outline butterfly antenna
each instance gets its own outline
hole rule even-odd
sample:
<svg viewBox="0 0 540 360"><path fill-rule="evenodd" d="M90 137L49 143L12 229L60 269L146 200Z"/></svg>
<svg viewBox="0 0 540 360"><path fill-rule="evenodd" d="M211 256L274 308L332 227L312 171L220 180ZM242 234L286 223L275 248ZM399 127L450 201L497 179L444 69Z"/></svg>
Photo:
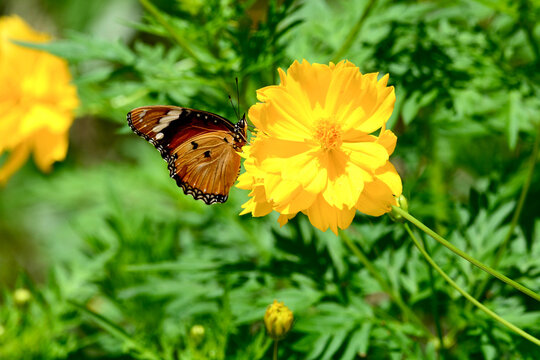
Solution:
<svg viewBox="0 0 540 360"><path fill-rule="evenodd" d="M230 103L237 118L238 119L240 119L237 110L232 101L232 99L230 95L228 95Z"/></svg>
<svg viewBox="0 0 540 360"><path fill-rule="evenodd" d="M237 96L237 105L238 115L238 119L240 119L239 116L240 111L240 107L239 90L239 86L238 77L235 77L236 84Z"/></svg>

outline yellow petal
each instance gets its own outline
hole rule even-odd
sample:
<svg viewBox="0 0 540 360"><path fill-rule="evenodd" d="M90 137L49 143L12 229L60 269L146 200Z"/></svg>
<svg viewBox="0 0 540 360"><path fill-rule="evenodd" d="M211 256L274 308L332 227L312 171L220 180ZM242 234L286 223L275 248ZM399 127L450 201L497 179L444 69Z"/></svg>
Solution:
<svg viewBox="0 0 540 360"><path fill-rule="evenodd" d="M364 190L357 202L356 207L360 212L373 216L380 216L390 211L391 209L391 205L395 205L396 201L391 190L383 181L376 179L377 180L365 184Z"/></svg>
<svg viewBox="0 0 540 360"><path fill-rule="evenodd" d="M322 157L323 161L327 162L325 167L328 169L328 180L327 185L322 194L325 200L328 204L341 210L345 207L350 209L355 205L363 189L364 179L362 169L354 164L353 162L349 161L344 153L337 151L331 151L326 157Z"/></svg>
<svg viewBox="0 0 540 360"><path fill-rule="evenodd" d="M286 161L290 161L293 165L296 161L301 162L309 161L309 154L312 149L303 142L291 141L272 138L260 138L253 142L250 152L252 157L256 158L261 169L266 172L280 172L289 166L283 162Z"/></svg>
<svg viewBox="0 0 540 360"><path fill-rule="evenodd" d="M268 214L272 211L272 206L270 203L264 202L256 202L253 198L251 199L250 199L244 204L241 207L245 209L239 215L243 215L251 212L253 217L260 217L264 216Z"/></svg>
<svg viewBox="0 0 540 360"><path fill-rule="evenodd" d="M13 40L37 42L44 42L49 40L51 36L41 33L39 33L34 30L22 19L16 15L6 16L0 17L0 40L2 43L2 51L6 47L22 47L11 42Z"/></svg>
<svg viewBox="0 0 540 360"><path fill-rule="evenodd" d="M256 171L260 171L266 173L280 174L284 180L300 183L307 191L314 193L320 192L326 184L326 169L321 165L317 156L318 150L313 148L305 143L295 142L276 139L269 139L265 137L255 140L249 151L252 158L258 160L257 170L251 168L251 165L243 164L251 174L256 176ZM244 188L244 179L241 175L240 180L242 180L240 187Z"/></svg>
<svg viewBox="0 0 540 360"><path fill-rule="evenodd" d="M367 115L367 119L358 126L358 130L370 133L380 128L382 124L386 123L392 114L395 103L395 92L393 86L388 88L379 89L377 104L373 112L373 113Z"/></svg>
<svg viewBox="0 0 540 360"><path fill-rule="evenodd" d="M282 202L274 206L274 210L278 211L279 213L288 215L297 213L301 211L305 210L311 206L317 197L317 193L310 192L300 189L300 191L296 192L289 200L288 202Z"/></svg>
<svg viewBox="0 0 540 360"><path fill-rule="evenodd" d="M312 65L303 59L302 63L294 62L289 68L287 72L288 77L287 82L287 90L291 91L294 95L305 94L308 96L311 108L315 108L317 103L321 105L325 104L326 96L332 75L332 70L326 65L314 63Z"/></svg>
<svg viewBox="0 0 540 360"><path fill-rule="evenodd" d="M357 142L355 143L343 143L342 147L344 151L348 153L352 162L365 169L372 169L374 170L384 165L387 161L389 157L387 150L381 145L375 142Z"/></svg>
<svg viewBox="0 0 540 360"><path fill-rule="evenodd" d="M253 198L251 198L241 206L243 209L240 213L239 215L244 215L250 213L252 213L256 204Z"/></svg>
<svg viewBox="0 0 540 360"><path fill-rule="evenodd" d="M269 182L265 183L265 190L268 201L270 201L276 204L287 203L293 198L302 190L300 184L293 181L284 180L279 178L279 176L276 176L277 181L273 182Z"/></svg>
<svg viewBox="0 0 540 360"><path fill-rule="evenodd" d="M244 172L238 177L237 181L236 186L241 189L250 190L255 183L255 178L250 174L246 172Z"/></svg>
<svg viewBox="0 0 540 360"><path fill-rule="evenodd" d="M296 214L283 214L278 217L278 222L280 225L280 227L283 227L290 219L294 218Z"/></svg>
<svg viewBox="0 0 540 360"><path fill-rule="evenodd" d="M314 194L319 193L326 187L328 180L328 170L325 168L320 167L316 173L316 177L306 184L305 189L307 192L314 193Z"/></svg>
<svg viewBox="0 0 540 360"><path fill-rule="evenodd" d="M304 107L302 102L296 100L282 87L271 86L258 91L258 98L265 99L265 103L258 103L251 107L248 113L249 118L258 129L270 136L280 139L295 141L303 141L312 135L308 127L311 121L310 112Z"/></svg>
<svg viewBox="0 0 540 360"><path fill-rule="evenodd" d="M397 138L393 132L389 130L382 130L377 140L377 143L381 144L387 151L389 156L390 155L394 152L397 140Z"/></svg>
<svg viewBox="0 0 540 360"><path fill-rule="evenodd" d="M20 129L20 119L25 116L25 109L14 104L2 104L1 108L4 113L0 117L0 154L4 151L13 149L21 143L25 141Z"/></svg>
<svg viewBox="0 0 540 360"><path fill-rule="evenodd" d="M393 132L385 128L385 124L383 124L379 136L369 135L363 132L351 129L344 134L344 139L345 144L349 143L368 142L375 142L381 145L387 149L388 155L391 155L395 149L397 138Z"/></svg>
<svg viewBox="0 0 540 360"><path fill-rule="evenodd" d="M243 210L239 215L243 215L251 212L254 217L264 216L272 211L272 204L266 200L266 194L263 186L259 184L253 187L253 189L250 194L251 198L250 200L242 205Z"/></svg>
<svg viewBox="0 0 540 360"><path fill-rule="evenodd" d="M68 146L68 132L59 133L53 132L47 129L42 131L34 136L34 152L33 156L37 166L43 171L50 171L52 165L55 161L59 161L64 159L66 155Z"/></svg>
<svg viewBox="0 0 540 360"><path fill-rule="evenodd" d="M285 72L280 68L278 68L278 71L280 79L281 84L279 85L286 86L287 84L287 76Z"/></svg>
<svg viewBox="0 0 540 360"><path fill-rule="evenodd" d="M329 67L332 69L338 69L343 67L348 68L346 67L350 67L358 69L353 63L347 60L341 60L341 61L336 64L335 64L332 62L329 63Z"/></svg>
<svg viewBox="0 0 540 360"><path fill-rule="evenodd" d="M336 68L333 72L330 84L327 93L326 100L324 104L324 108L331 113L338 113L339 111L352 103L352 107L360 109L357 96L361 83L361 75L357 67L345 67L341 66Z"/></svg>
<svg viewBox="0 0 540 360"><path fill-rule="evenodd" d="M392 163L387 162L384 166L378 169L375 173L375 177L385 183L396 197L402 194L402 182L400 177Z"/></svg>
<svg viewBox="0 0 540 360"><path fill-rule="evenodd" d="M30 150L28 144L23 144L13 150L7 160L0 168L0 185L4 185L7 181L25 162L28 158Z"/></svg>
<svg viewBox="0 0 540 360"><path fill-rule="evenodd" d="M344 140L348 140L352 137L350 133L352 129L353 134L360 133L359 135L362 136L368 135L363 131L358 130L359 125L366 117L366 109L361 106L352 102L345 107L338 109L337 116L339 120L343 125L342 126L345 131L344 133L345 137Z"/></svg>
<svg viewBox="0 0 540 360"><path fill-rule="evenodd" d="M344 209L340 210L331 206L320 196L319 196L309 209L305 211L312 225L324 232L329 228L337 235L338 228L345 229L352 223L356 210L354 209Z"/></svg>
<svg viewBox="0 0 540 360"><path fill-rule="evenodd" d="M66 132L69 128L74 118L50 107L39 104L36 104L30 108L26 114L21 120L21 124L20 131L22 136L27 136L33 133L39 132L43 129L48 129L53 132Z"/></svg>
<svg viewBox="0 0 540 360"><path fill-rule="evenodd" d="M354 101L354 110L344 120L344 127L354 129L369 134L380 128L389 118L393 110L395 99L394 87L386 87L387 75L377 82L378 73L370 73L362 76L360 80L356 83L357 87L355 91L356 97Z"/></svg>
<svg viewBox="0 0 540 360"><path fill-rule="evenodd" d="M318 150L310 149L308 151L286 158L280 159L281 165L280 171L284 179L299 182L304 187L306 187L314 181L320 169L319 163L316 154Z"/></svg>

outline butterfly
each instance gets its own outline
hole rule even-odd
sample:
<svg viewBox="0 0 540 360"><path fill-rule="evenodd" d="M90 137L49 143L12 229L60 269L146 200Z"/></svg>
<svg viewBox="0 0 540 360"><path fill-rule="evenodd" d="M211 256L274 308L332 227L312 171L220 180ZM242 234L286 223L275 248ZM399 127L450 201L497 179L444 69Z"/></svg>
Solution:
<svg viewBox="0 0 540 360"><path fill-rule="evenodd" d="M239 175L241 158L239 153L247 141L247 124L245 115L235 124L218 115L204 111L174 106L146 106L133 109L127 115L127 121L132 130L152 144L157 148L168 165L170 176L175 179L178 186L182 188L185 194L203 200L206 204L221 203L227 201L229 191Z"/></svg>

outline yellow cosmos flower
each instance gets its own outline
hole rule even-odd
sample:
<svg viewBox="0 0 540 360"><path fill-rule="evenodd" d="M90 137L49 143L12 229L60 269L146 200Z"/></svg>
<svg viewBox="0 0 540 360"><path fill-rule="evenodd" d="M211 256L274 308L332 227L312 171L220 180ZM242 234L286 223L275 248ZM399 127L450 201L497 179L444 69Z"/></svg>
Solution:
<svg viewBox="0 0 540 360"><path fill-rule="evenodd" d="M337 64L310 64L305 59L302 63L294 62L286 73L279 68L281 85L269 86L256 91L259 102L250 108L249 117L257 129L249 146L244 146L245 172L239 178L238 187L250 190L250 200L243 205L243 214L250 213L254 216L263 216L274 210L280 213L279 221L282 226L299 212L306 214L313 225L324 232L329 228L337 234L338 228L345 229L350 225L357 210L369 215L378 216L390 211L402 191L401 179L389 159L396 145L396 136L384 127L393 110L395 99L394 87L387 87L388 75L378 80L378 73L361 74L358 68L348 61L343 61Z"/></svg>
<svg viewBox="0 0 540 360"><path fill-rule="evenodd" d="M0 168L0 184L5 183L10 176L23 165L31 153L38 167L43 171L50 170L52 163L65 158L68 145L68 132L74 117L73 111L79 104L76 88L70 84L71 78L67 64L64 60L43 51L35 50L16 45L11 41L44 42L49 41L49 36L35 31L18 16L0 17L0 90L0 155L7 151L10 155Z"/></svg>

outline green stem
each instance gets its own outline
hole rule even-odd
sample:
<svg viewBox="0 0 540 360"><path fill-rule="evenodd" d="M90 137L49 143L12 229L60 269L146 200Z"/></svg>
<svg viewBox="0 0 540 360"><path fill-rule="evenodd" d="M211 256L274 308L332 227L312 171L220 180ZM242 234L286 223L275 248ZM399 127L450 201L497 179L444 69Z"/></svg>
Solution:
<svg viewBox="0 0 540 360"><path fill-rule="evenodd" d="M273 354L273 360L278 360L278 340L276 340L274 341Z"/></svg>
<svg viewBox="0 0 540 360"><path fill-rule="evenodd" d="M143 6L169 33L178 44L182 48L183 48L185 52L197 62L200 63L201 61L197 56L191 49L181 36L176 33L175 29L171 26L169 24L154 5L150 1L146 0L139 0Z"/></svg>
<svg viewBox="0 0 540 360"><path fill-rule="evenodd" d="M399 295L395 293L391 287L381 276L374 266L360 249L350 239L346 232L342 231L341 233L341 237L349 248L356 256L378 283L384 291L388 294L390 298L401 310L403 314L422 328L426 334L432 335L431 333L425 325L404 302Z"/></svg>
<svg viewBox="0 0 540 360"><path fill-rule="evenodd" d="M342 45L340 49L335 54L332 61L335 63L341 60L345 53L349 50L358 34L365 20L371 11L375 4L377 0L370 0L365 10L349 33L345 41Z"/></svg>
<svg viewBox="0 0 540 360"><path fill-rule="evenodd" d="M509 229L495 256L495 260L491 263L492 267L497 267L502 259L503 256L515 230L528 193L533 176L540 145L540 124L539 124L531 156L529 160L529 166L527 176L523 185L517 205L513 215ZM481 297L483 294L489 282L489 278L487 276L475 292L476 297Z"/></svg>
<svg viewBox="0 0 540 360"><path fill-rule="evenodd" d="M484 271L488 273L511 286L538 301L540 301L540 296L531 290L524 286L509 278L490 267L473 258L450 243L407 212L400 208L395 206L392 206L394 212L402 216L410 222L450 250Z"/></svg>
<svg viewBox="0 0 540 360"><path fill-rule="evenodd" d="M426 261L427 264L431 290L432 310L433 315L436 328L437 335L439 339L440 349L441 349L440 354L444 353L444 342L442 328L440 322L439 314L438 309L438 302L434 278L433 274L433 270L428 261ZM424 248L429 255L430 252L428 247L423 237L421 239Z"/></svg>
<svg viewBox="0 0 540 360"><path fill-rule="evenodd" d="M461 288L436 264L413 234L408 224L403 224L416 246L425 258L430 264L448 283L468 300L493 319L523 337L537 345L540 346L540 340L502 318L481 303Z"/></svg>

